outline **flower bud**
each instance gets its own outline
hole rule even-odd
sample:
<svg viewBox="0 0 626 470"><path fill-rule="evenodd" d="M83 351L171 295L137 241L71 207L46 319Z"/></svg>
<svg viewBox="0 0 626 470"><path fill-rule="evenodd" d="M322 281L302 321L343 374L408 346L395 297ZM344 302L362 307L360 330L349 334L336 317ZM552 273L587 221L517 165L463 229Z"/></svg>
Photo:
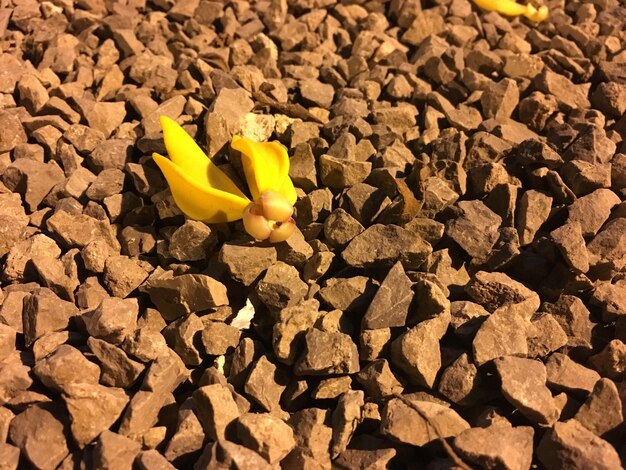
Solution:
<svg viewBox="0 0 626 470"><path fill-rule="evenodd" d="M247 233L257 240L265 240L269 238L272 232L269 221L262 215L260 206L252 202L244 211L243 220L244 227Z"/></svg>
<svg viewBox="0 0 626 470"><path fill-rule="evenodd" d="M287 221L293 213L293 207L284 195L278 192L272 191L265 191L260 197L258 202L262 207L262 211L266 219L281 222Z"/></svg>
<svg viewBox="0 0 626 470"><path fill-rule="evenodd" d="M281 242L286 240L292 235L294 231L296 226L295 222L293 218L288 218L290 219L286 221L279 224L281 225L276 224L269 237L269 241L273 243Z"/></svg>

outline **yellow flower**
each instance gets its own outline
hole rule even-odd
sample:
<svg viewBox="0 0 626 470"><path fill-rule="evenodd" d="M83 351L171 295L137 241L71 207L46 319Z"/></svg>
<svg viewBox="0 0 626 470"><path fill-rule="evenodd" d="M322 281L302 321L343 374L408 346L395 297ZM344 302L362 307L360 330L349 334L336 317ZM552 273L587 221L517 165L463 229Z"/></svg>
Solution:
<svg viewBox="0 0 626 470"><path fill-rule="evenodd" d="M277 142L257 143L246 138L234 137L230 146L241 153L244 173L252 197L252 201L208 158L192 138L172 119L161 115L160 122L163 129L165 145L169 155L169 159L155 153L153 158L165 176L177 205L189 218L209 223L222 223L242 219L247 232L256 239L277 242L286 240L294 231L295 223L292 217L293 205L298 197L289 175L289 159L285 148Z"/></svg>
<svg viewBox="0 0 626 470"><path fill-rule="evenodd" d="M484 9L491 11L495 11L508 16L518 16L522 15L535 22L540 22L546 19L548 15L548 8L544 6L537 8L530 4L524 5L519 4L512 0L473 0L475 4Z"/></svg>

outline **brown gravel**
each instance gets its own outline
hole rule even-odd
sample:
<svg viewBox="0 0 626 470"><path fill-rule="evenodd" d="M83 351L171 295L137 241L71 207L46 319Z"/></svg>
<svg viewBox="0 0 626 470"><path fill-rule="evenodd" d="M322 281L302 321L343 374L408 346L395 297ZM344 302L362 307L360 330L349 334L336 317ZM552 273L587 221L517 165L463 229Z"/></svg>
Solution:
<svg viewBox="0 0 626 470"><path fill-rule="evenodd" d="M626 388L626 81L625 7L619 1L547 1L551 15L541 24L481 11L470 0L223 0L128 0L121 2L7 0L0 7L0 468L231 469L479 468L622 469ZM298 228L288 241L274 245L252 241L238 223L209 225L183 217L150 154L165 150L159 120L163 114L177 121L234 181L243 182L240 157L227 146L234 135L281 142L289 151L291 177L298 193L294 216Z"/></svg>

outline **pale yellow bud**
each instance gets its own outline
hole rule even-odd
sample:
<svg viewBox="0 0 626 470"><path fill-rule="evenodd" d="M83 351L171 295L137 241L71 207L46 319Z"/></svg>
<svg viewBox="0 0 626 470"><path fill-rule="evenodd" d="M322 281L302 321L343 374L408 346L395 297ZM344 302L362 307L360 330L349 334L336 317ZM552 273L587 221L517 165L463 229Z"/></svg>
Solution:
<svg viewBox="0 0 626 470"><path fill-rule="evenodd" d="M272 231L268 220L262 215L260 206L252 202L244 211L243 220L244 227L247 233L257 240L265 240L269 238Z"/></svg>
<svg viewBox="0 0 626 470"><path fill-rule="evenodd" d="M286 240L292 235L294 231L296 226L295 221L290 217L289 220L285 222L280 223L280 225L276 224L269 237L270 242L275 243L281 242Z"/></svg>
<svg viewBox="0 0 626 470"><path fill-rule="evenodd" d="M280 222L286 221L293 213L293 207L283 194L273 191L265 191L260 197L258 202L262 207L263 214L268 220L272 220Z"/></svg>

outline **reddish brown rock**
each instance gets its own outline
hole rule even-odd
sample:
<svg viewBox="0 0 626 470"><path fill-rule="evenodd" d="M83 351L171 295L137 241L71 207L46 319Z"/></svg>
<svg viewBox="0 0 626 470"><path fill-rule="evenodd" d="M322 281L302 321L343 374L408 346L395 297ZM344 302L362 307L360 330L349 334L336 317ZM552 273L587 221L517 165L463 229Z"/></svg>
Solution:
<svg viewBox="0 0 626 470"><path fill-rule="evenodd" d="M359 370L358 355L358 351L356 346L348 335L338 332L327 332L312 328L307 331L304 338L305 348L296 364L294 370L297 375L314 375L347 374L354 373Z"/></svg>
<svg viewBox="0 0 626 470"><path fill-rule="evenodd" d="M534 431L532 427L526 426L512 427L504 425L492 425L486 428L476 428L468 429L454 438L454 446L461 457L468 461L487 468L494 467L510 470L527 470L531 467L533 452L533 441Z"/></svg>
<svg viewBox="0 0 626 470"><path fill-rule="evenodd" d="M290 426L281 420L269 414L261 413L248 413L241 416L237 421L238 435L245 446L257 452L268 460L271 465L279 462L294 448L296 444L293 431Z"/></svg>

